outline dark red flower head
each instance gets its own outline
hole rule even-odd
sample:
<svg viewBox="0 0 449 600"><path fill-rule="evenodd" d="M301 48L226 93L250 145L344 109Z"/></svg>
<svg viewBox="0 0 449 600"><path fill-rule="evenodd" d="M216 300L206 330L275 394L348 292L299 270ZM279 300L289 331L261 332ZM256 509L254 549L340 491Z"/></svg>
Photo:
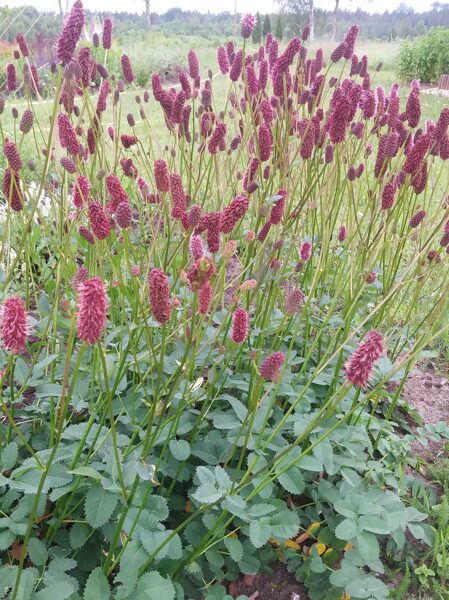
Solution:
<svg viewBox="0 0 449 600"><path fill-rule="evenodd" d="M28 333L27 314L22 300L16 295L5 300L0 309L0 337L5 350L13 354L20 354L24 351Z"/></svg>
<svg viewBox="0 0 449 600"><path fill-rule="evenodd" d="M384 341L382 335L373 329L368 335L365 342L361 344L358 348L352 355L348 361L345 368L346 376L349 382L358 387L365 387L371 376L374 365L385 352Z"/></svg>
<svg viewBox="0 0 449 600"><path fill-rule="evenodd" d="M251 35L256 25L256 17L250 14L247 14L242 17L241 22L241 35L244 39L248 39Z"/></svg>
<svg viewBox="0 0 449 600"><path fill-rule="evenodd" d="M155 320L162 324L166 322L170 319L171 315L170 292L168 280L165 274L161 269L153 268L148 276L149 296L151 309Z"/></svg>
<svg viewBox="0 0 449 600"><path fill-rule="evenodd" d="M83 7L81 0L77 0L73 5L71 12L64 24L63 28L59 36L57 43L57 56L59 61L64 65L70 62L73 56L77 44L80 38L85 22Z"/></svg>
<svg viewBox="0 0 449 600"><path fill-rule="evenodd" d="M134 80L134 73L132 67L131 62L128 56L124 54L123 56L122 54L121 60L122 70L124 78L128 83L132 83Z"/></svg>
<svg viewBox="0 0 449 600"><path fill-rule="evenodd" d="M104 282L99 278L92 278L81 283L78 287L78 298L77 329L79 338L88 344L92 345L98 342L105 327L106 321L107 302Z"/></svg>
<svg viewBox="0 0 449 600"><path fill-rule="evenodd" d="M274 352L266 358L261 364L259 368L260 374L265 380L277 381L280 375L280 371L283 364L285 360L285 354L282 352Z"/></svg>
<svg viewBox="0 0 449 600"><path fill-rule="evenodd" d="M110 49L112 44L112 32L113 26L112 21L110 18L106 18L104 21L102 37L102 44L104 49Z"/></svg>

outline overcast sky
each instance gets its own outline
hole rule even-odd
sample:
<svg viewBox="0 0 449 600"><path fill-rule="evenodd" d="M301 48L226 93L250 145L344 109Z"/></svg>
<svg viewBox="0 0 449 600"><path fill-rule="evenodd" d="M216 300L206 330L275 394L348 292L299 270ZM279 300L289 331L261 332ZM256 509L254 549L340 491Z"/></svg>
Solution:
<svg viewBox="0 0 449 600"><path fill-rule="evenodd" d="M234 12L235 0L151 0L151 10L158 13L166 12L167 8L176 7L193 10L217 12L225 11ZM145 5L143 0L96 0L83 0L84 6L92 10L107 11L120 11L124 10L142 13ZM372 12L382 12L395 9L401 2L401 0L374 0L370 2L363 0L342 0L340 4L342 8L350 8L354 9L358 7L366 9ZM277 12L279 6L275 0L237 0L237 11L242 12ZM26 3L37 7L43 10L57 10L58 6L57 0L26 0ZM405 3L418 11L423 11L430 8L432 0L409 0ZM16 7L24 4L25 0L1 0L0 4ZM333 0L316 0L317 6L330 9L334 6ZM70 6L73 0L68 0Z"/></svg>

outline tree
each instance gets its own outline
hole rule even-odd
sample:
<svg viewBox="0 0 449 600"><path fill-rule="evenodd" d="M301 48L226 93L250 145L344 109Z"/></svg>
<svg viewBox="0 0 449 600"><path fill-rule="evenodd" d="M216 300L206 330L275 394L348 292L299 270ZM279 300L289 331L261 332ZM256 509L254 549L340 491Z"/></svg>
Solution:
<svg viewBox="0 0 449 600"><path fill-rule="evenodd" d="M263 36L266 37L268 33L272 32L271 31L271 23L270 16L267 14L265 17L263 25Z"/></svg>
<svg viewBox="0 0 449 600"><path fill-rule="evenodd" d="M332 28L332 41L334 41L334 43L336 39L338 20L339 4L340 0L335 0L335 5L333 17Z"/></svg>
<svg viewBox="0 0 449 600"><path fill-rule="evenodd" d="M145 0L145 6L146 22L147 30L150 30L151 26L150 4L150 0Z"/></svg>
<svg viewBox="0 0 449 600"><path fill-rule="evenodd" d="M283 37L283 33L282 20L281 16L279 13L277 20L276 26L275 37L280 41L281 41Z"/></svg>
<svg viewBox="0 0 449 600"><path fill-rule="evenodd" d="M256 13L256 24L253 30L252 35L252 40L254 44L260 44L262 35L261 21L259 13Z"/></svg>
<svg viewBox="0 0 449 600"><path fill-rule="evenodd" d="M58 0L59 11L60 15L61 21L64 22L64 13L62 5L62 0Z"/></svg>
<svg viewBox="0 0 449 600"><path fill-rule="evenodd" d="M295 15L300 18L301 21L303 16L307 19L310 30L310 35L309 37L312 41L314 38L314 0L277 0L277 1L285 12Z"/></svg>

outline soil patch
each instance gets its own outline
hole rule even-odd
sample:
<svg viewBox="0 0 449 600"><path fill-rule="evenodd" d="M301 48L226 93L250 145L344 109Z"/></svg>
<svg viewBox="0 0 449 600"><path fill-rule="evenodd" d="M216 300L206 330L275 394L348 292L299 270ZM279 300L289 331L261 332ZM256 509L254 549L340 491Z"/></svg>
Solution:
<svg viewBox="0 0 449 600"><path fill-rule="evenodd" d="M285 566L281 563L275 563L272 567L274 572L273 575L266 575L244 576L239 580L230 584L228 592L235 598L241 595L246 595L252 600L309 600L309 596L306 588L297 581L293 573L289 573Z"/></svg>
<svg viewBox="0 0 449 600"><path fill-rule="evenodd" d="M405 384L403 392L403 396L410 406L417 411L425 424L434 424L440 421L449 422L449 381L444 377L435 375L433 369L429 367L425 370L415 369L409 376ZM418 456L425 458L432 456L432 461L444 454L444 442L439 442L429 439L427 446L424 446L417 441L413 443L413 452Z"/></svg>

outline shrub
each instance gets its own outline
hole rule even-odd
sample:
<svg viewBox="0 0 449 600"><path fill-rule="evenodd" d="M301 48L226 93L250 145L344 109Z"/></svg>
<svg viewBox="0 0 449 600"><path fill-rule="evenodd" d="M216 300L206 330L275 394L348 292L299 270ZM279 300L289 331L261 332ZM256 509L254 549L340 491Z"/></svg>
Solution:
<svg viewBox="0 0 449 600"><path fill-rule="evenodd" d="M3 218L1 236L2 279L0 406L0 519L1 587L12 598L126 599L226 598L226 583L281 559L308 587L313 600L347 597L384 599L390 593L382 578L385 557L403 557L406 533L430 545L434 531L421 512L407 505L407 490L414 481L403 476L403 465L410 461L410 437L396 433L397 406L404 377L424 347L447 328L440 323L448 308L446 288L449 207L434 183L442 180L448 154L448 110L418 133L419 84L412 84L413 102L402 102L396 85L388 94L371 88L367 59L352 59L358 28L353 26L332 55L332 62L349 61L340 72L353 70L354 76L328 80L321 52L309 63L297 37L280 53L272 35L255 56L248 56L245 43L225 46L230 69L220 78L209 77L192 49L177 87L165 85L158 74L152 76L152 97L127 76L128 84L110 76L97 97L89 92L95 64L108 62L102 47L67 56L79 36L83 5L78 0L58 45L67 61L48 75L54 94L48 130L39 124L40 99L29 84L23 87L35 115L29 133L23 133L3 115ZM449 435L443 422L431 428L433 438ZM140 121L129 112L130 101Z"/></svg>
<svg viewBox="0 0 449 600"><path fill-rule="evenodd" d="M409 81L415 78L423 82L436 83L440 75L449 73L449 54L447 50L449 46L449 29L439 28L435 28L427 35L417 38L412 41L407 41L402 44L399 56L398 73L401 78Z"/></svg>

